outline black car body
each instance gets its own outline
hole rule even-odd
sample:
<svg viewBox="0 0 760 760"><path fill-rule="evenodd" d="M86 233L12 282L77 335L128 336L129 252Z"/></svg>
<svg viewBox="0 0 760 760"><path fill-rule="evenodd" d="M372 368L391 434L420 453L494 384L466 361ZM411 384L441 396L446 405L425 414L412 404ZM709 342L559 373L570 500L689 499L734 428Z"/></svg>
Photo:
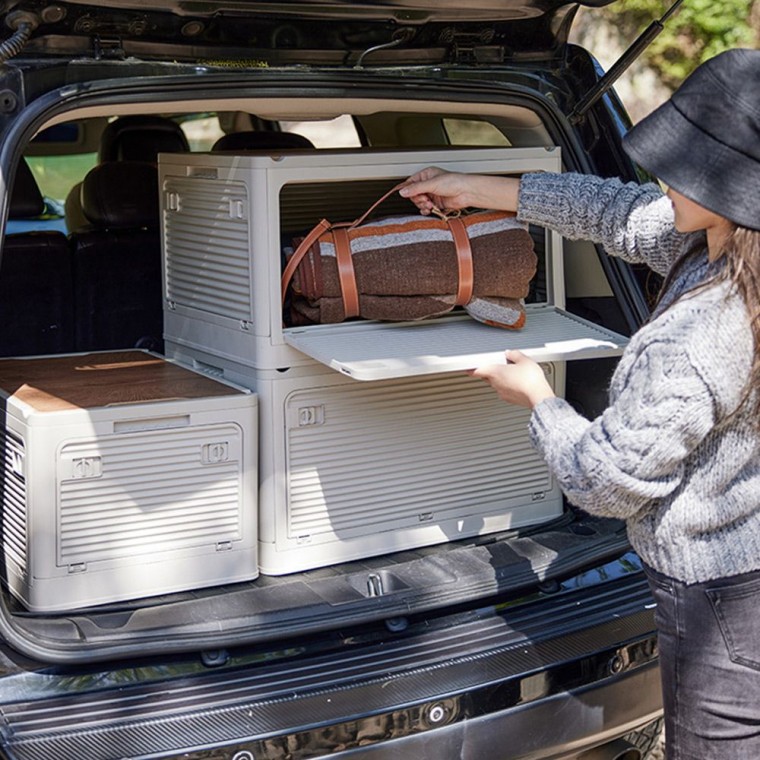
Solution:
<svg viewBox="0 0 760 760"><path fill-rule="evenodd" d="M80 759L158 757L232 759L336 757L389 758L641 758L654 744L661 705L652 604L638 558L630 549L622 522L589 517L567 506L551 521L256 580L51 612L30 611L4 590L0 607L0 744L2 757ZM109 119L160 115L182 125L212 116L227 129L282 133L294 122L319 124L347 114L360 150L449 149L455 139L471 146L497 145L561 147L564 170L644 180L619 147L629 119L612 92L582 105L602 73L588 52L566 41L577 6L548 0L489 2L278 3L111 0L98 4L20 0L2 4L7 33L0 76L0 163L5 240L0 278L5 357L130 348L134 343L77 344L77 324L38 322L41 307L61 297L2 279L19 254L46 244L51 215L14 212L13 199L25 160L92 153ZM628 336L646 318L651 275L584 245L568 268L567 310ZM566 397L591 417L602 409L614 357L567 362ZM157 288L160 282L133 284L126 269L100 275L109 301L125 289ZM13 538L12 489L4 480L3 540L34 541L31 535ZM451 129L475 124L475 138L455 138ZM11 226L22 218L36 232ZM160 333L149 346L161 350Z"/></svg>

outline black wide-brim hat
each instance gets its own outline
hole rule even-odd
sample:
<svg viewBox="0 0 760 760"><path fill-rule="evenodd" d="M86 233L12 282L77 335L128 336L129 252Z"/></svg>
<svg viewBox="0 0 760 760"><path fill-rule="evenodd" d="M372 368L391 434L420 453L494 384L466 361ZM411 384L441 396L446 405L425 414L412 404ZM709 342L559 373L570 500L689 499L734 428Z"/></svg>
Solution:
<svg viewBox="0 0 760 760"><path fill-rule="evenodd" d="M624 137L623 146L632 159L676 191L705 208L743 227L760 231L760 50L734 49L720 54L702 64L686 79L669 100L640 122Z"/></svg>

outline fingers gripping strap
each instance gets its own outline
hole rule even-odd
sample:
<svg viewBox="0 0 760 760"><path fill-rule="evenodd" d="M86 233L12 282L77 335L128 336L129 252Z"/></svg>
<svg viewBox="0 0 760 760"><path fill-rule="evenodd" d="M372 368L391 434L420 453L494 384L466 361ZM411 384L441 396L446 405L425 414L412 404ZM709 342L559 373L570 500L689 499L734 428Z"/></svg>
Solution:
<svg viewBox="0 0 760 760"><path fill-rule="evenodd" d="M474 278L474 271L471 247L467 231L463 222L460 218L447 218L447 223L452 234L456 250L458 269L458 290L455 303L459 306L465 306L471 299L473 294Z"/></svg>

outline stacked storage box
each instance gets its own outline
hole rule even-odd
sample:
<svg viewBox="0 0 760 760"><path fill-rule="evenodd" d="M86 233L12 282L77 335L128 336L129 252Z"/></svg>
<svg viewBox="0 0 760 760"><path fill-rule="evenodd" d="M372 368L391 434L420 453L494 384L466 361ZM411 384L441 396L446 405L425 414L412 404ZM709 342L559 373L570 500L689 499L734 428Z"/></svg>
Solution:
<svg viewBox="0 0 760 760"><path fill-rule="evenodd" d="M518 348L540 360L556 392L564 393L564 361L568 358L617 354L625 339L564 313L561 239L547 235L546 296L529 307L527 326L516 333L485 326L463 315L412 323L347 322L342 324L284 328L280 288L283 248L325 216L335 222L355 218L396 182L433 163L452 170L509 173L560 169L559 151L540 148L396 152L350 151L237 156L221 154L161 155L159 166L162 205L166 352L177 361L256 390L260 407L259 563L263 573L279 574L543 522L562 513L561 493L526 437L527 411L501 403L490 390L461 371L487 362L504 361L504 349Z"/></svg>
<svg viewBox="0 0 760 760"><path fill-rule="evenodd" d="M32 611L72 610L80 607L255 578L258 573L256 503L257 461L257 413L255 393L209 378L144 351L111 352L0 360L0 395L3 399L3 536L6 578L11 591Z"/></svg>

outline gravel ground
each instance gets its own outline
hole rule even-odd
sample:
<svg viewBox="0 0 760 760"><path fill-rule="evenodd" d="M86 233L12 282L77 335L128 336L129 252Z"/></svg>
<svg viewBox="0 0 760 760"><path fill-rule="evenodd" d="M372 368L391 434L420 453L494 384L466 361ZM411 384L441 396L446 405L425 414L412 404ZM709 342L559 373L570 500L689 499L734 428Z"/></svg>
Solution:
<svg viewBox="0 0 760 760"><path fill-rule="evenodd" d="M661 734L659 744L655 751L650 754L647 760L665 760L664 747L664 735Z"/></svg>

